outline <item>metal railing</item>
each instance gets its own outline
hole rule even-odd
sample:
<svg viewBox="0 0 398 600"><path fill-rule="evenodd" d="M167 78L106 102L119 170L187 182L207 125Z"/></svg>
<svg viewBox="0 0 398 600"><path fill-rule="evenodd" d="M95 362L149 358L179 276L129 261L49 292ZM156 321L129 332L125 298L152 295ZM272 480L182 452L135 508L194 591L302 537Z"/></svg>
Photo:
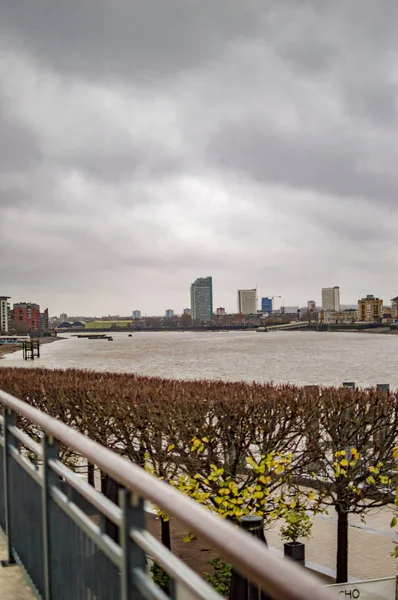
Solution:
<svg viewBox="0 0 398 600"><path fill-rule="evenodd" d="M164 600L168 597L154 582L147 571L147 555L168 573L172 580L171 595L178 600L218 600L222 598L201 577L191 570L146 530L144 501L149 501L204 540L239 572L276 600L327 600L333 597L317 580L295 565L272 556L263 543L225 521L139 467L55 419L0 390L0 403L4 408L4 416L0 418L0 527L7 536L8 564L19 564L24 570L38 598L49 600L117 600L146 599ZM61 462L58 453L59 443L99 468L120 484L119 505L115 504ZM41 445L16 426L17 413L34 426L41 437ZM112 522L119 532L117 543L107 534L105 522Z"/></svg>

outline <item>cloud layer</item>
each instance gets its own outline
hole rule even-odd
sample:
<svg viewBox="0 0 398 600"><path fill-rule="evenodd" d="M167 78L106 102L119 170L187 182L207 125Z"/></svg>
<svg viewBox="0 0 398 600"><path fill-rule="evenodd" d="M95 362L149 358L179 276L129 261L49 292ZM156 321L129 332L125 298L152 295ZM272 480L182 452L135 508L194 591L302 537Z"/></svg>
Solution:
<svg viewBox="0 0 398 600"><path fill-rule="evenodd" d="M199 276L214 275L215 304L235 310L237 289L258 285L260 295L282 295L288 305L301 304L310 298L319 299L322 285L341 285L343 303L351 303L367 292L388 299L398 294L392 277L398 252L397 97L398 69L398 5L392 0L327 3L313 0L272 2L226 0L194 2L149 0L144 2L77 0L55 5L47 0L11 2L0 11L0 294L12 294L14 301L31 300L50 307L50 313L90 314L127 313L137 308L151 315L189 306L189 284Z"/></svg>

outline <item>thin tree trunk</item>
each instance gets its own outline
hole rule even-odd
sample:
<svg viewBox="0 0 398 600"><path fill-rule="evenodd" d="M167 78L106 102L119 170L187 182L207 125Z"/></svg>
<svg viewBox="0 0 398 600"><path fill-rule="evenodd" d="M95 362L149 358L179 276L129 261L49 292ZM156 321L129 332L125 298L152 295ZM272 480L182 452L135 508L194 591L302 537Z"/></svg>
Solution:
<svg viewBox="0 0 398 600"><path fill-rule="evenodd" d="M348 513L341 510L339 506L336 507L337 515L337 549L336 572L336 583L346 583L348 580Z"/></svg>
<svg viewBox="0 0 398 600"><path fill-rule="evenodd" d="M88 482L91 486L95 487L95 475L94 466L92 463L88 463Z"/></svg>
<svg viewBox="0 0 398 600"><path fill-rule="evenodd" d="M171 550L171 541L170 524L170 520L165 521L161 517L161 541L164 546L170 550Z"/></svg>

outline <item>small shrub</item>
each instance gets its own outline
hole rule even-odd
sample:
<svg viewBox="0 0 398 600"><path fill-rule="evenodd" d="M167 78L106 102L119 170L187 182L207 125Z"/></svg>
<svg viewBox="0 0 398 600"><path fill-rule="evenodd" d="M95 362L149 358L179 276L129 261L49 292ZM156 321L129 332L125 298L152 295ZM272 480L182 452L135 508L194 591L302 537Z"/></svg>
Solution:
<svg viewBox="0 0 398 600"><path fill-rule="evenodd" d="M281 536L284 541L296 543L300 538L309 539L311 535L312 525L311 519L303 507L298 506L285 512L284 517L285 524L281 528Z"/></svg>
<svg viewBox="0 0 398 600"><path fill-rule="evenodd" d="M225 562L220 558L216 558L211 561L207 564L213 568L213 572L205 572L204 575L206 580L221 596L226 597L228 596L230 588L232 568L231 565Z"/></svg>
<svg viewBox="0 0 398 600"><path fill-rule="evenodd" d="M169 595L170 591L170 587L171 579L169 575L165 572L163 568L154 562L150 569L152 576L153 580L160 589L164 592Z"/></svg>

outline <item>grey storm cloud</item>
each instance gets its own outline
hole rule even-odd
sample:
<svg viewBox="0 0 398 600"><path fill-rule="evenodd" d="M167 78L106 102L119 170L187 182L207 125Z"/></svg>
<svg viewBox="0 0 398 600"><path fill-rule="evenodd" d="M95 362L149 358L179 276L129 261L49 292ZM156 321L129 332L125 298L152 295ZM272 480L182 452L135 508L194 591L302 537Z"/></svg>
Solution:
<svg viewBox="0 0 398 600"><path fill-rule="evenodd" d="M47 0L2 3L0 17L0 293L39 301L55 313L129 313L133 305L147 312L162 312L166 304L178 311L189 304L189 283L198 276L213 274L216 303L234 310L236 289L258 284L260 294L281 293L291 305L319 296L320 286L341 284L343 301L352 302L362 293L376 293L387 298L396 296L389 273L395 268L398 233L398 142L397 138L398 6L394 0L337 2L283 0L274 4L258 0L172 1L85 0L53 3Z"/></svg>

